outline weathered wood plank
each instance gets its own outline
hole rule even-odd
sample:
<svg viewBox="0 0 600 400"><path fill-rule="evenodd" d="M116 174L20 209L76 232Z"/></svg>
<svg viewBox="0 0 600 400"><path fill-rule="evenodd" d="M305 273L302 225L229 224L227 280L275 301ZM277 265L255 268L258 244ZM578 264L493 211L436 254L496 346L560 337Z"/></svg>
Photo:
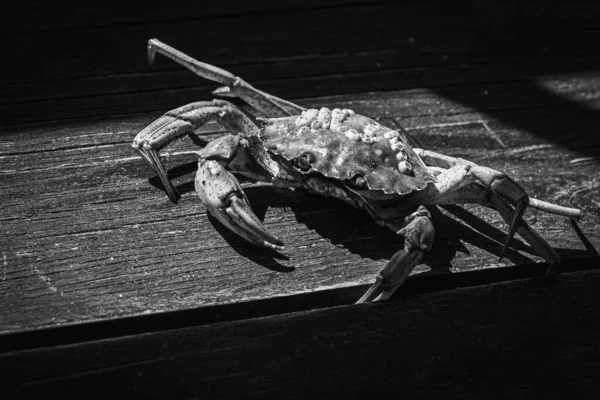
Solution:
<svg viewBox="0 0 600 400"><path fill-rule="evenodd" d="M398 248L399 238L374 224L368 216L342 204L302 193L249 184L247 191L254 208L269 229L289 245L283 256L250 246L207 216L195 197L191 181L196 162L190 154L176 154L190 149L183 143L175 146L168 166L184 197L177 207L169 202L150 171L130 150L130 140L153 116L62 124L53 128L21 128L5 133L0 151L0 192L2 228L0 239L3 261L1 288L3 294L0 327L6 332L85 321L227 303L367 284ZM397 120L411 130L424 144L510 173L536 197L585 209L587 216L581 227L597 248L600 243L597 176L599 164L589 163L574 167L568 161L579 156L470 107L439 97L424 89L305 100L307 104L337 104L381 119L382 123L392 126ZM451 208L436 216L437 236L435 247L415 273L437 274L526 263L539 260L526 246L517 242L501 264L497 260L504 237L504 224L496 214L474 207L469 207L476 217ZM565 221L532 211L527 218L565 258L585 256L584 247ZM586 99L590 86L583 82L566 85L555 79L553 86L574 99ZM497 103L498 109L508 113L531 106L546 107L548 117L557 104L535 104L535 98L523 98L522 103ZM220 130L209 126L202 134L214 135ZM594 93L588 105L597 107ZM467 226L454 218L467 219ZM509 147L501 147L498 137ZM544 124L553 126L550 117Z"/></svg>
<svg viewBox="0 0 600 400"><path fill-rule="evenodd" d="M41 395L104 398L116 394L120 396L186 398L237 398L252 395L272 398L353 397L393 390L412 398L564 398L576 393L579 398L596 398L600 388L597 376L600 365L597 310L600 304L597 287L600 282L599 270L558 275L553 283L542 283L537 278L395 299L384 304L355 305L122 337L118 338L0 354L3 394L25 398Z"/></svg>
<svg viewBox="0 0 600 400"><path fill-rule="evenodd" d="M189 19L214 19L239 15L293 13L299 10L317 8L325 9L335 7L346 7L361 4L381 3L383 1L371 0L327 0L323 1L293 0L282 3L278 1L268 0L255 4L224 1L218 3L210 2L180 2L177 7L165 7L158 2L147 1L143 9L124 9L121 2L114 0L109 0L100 5L93 4L86 6L80 3L54 5L40 4L34 1L24 1L17 3L11 11L12 17L9 23L3 24L0 29L0 33L29 33L41 31L53 31L59 28L65 30L69 29L94 28L116 25L135 25L143 23L169 21L174 22Z"/></svg>
<svg viewBox="0 0 600 400"><path fill-rule="evenodd" d="M174 107L184 102L208 97L206 84L167 60L158 59L153 73L146 67L145 44L150 37L158 37L202 60L225 67L274 94L292 98L348 93L366 90L387 90L481 82L533 80L541 74L582 72L598 69L600 55L592 44L600 34L592 15L597 6L591 3L574 10L565 6L548 10L524 5L521 11L492 1L485 7L474 7L470 4L384 4L377 2L344 3L333 1L319 6L309 4L287 10L268 3L251 13L244 7L231 16L225 7L221 16L212 15L211 7L195 9L188 14L181 9L169 11L157 19L155 10L143 16L105 10L83 10L83 21L78 14L79 8L64 10L62 17L68 20L65 29L44 30L0 36L0 45L8 56L0 60L4 70L0 77L0 124L30 123L67 118L86 118L108 114L144 112ZM97 20L88 26L83 23L86 14L103 13L109 21ZM41 26L56 21L55 11ZM530 24L530 15L536 18L536 26ZM549 18L557 12L564 18Z"/></svg>

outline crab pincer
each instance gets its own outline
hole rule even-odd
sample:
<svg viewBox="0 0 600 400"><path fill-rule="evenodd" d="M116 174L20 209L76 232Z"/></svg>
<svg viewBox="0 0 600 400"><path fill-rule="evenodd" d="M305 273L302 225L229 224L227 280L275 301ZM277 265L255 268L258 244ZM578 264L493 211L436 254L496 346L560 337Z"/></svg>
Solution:
<svg viewBox="0 0 600 400"><path fill-rule="evenodd" d="M249 202L236 178L216 161L201 158L195 180L195 187L199 198L209 212L232 231L253 244L263 247L276 250L283 250L284 246L283 242L268 232L252 210Z"/></svg>

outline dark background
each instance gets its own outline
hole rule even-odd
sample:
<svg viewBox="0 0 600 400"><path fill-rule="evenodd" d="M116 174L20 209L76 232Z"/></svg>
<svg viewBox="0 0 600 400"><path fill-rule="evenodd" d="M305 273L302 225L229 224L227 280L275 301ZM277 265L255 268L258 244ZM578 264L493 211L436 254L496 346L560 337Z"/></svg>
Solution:
<svg viewBox="0 0 600 400"><path fill-rule="evenodd" d="M485 112L508 123L556 142L564 142L565 135L577 140L569 145L586 154L598 154L585 139L596 132L598 113L547 91L536 79L540 76L597 70L600 64L598 2L562 2L549 6L544 1L510 2L491 0L466 2L416 1L390 2L375 0L327 0L323 1L199 2L154 2L134 3L110 1L99 4L74 3L58 5L42 2L20 1L12 11L3 13L0 35L2 71L0 75L0 120L3 125L120 115L170 109L192 101L211 98L208 88L216 87L160 56L152 70L147 67L145 46L148 39L155 37L205 62L221 66L267 92L290 99L338 94L427 87L443 96ZM513 101L527 97L537 104L559 103L561 112L555 112L553 127L548 127L536 110L517 110L513 113L494 113L500 103L512 102L504 89L502 99L493 96L503 84L510 85ZM485 95L478 84L475 92L464 91L460 85L491 82Z"/></svg>

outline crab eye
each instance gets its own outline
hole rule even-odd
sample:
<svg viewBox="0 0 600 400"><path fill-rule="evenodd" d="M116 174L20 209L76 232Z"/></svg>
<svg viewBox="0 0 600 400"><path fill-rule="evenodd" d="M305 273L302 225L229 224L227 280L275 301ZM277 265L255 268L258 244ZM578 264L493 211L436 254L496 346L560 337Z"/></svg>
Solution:
<svg viewBox="0 0 600 400"><path fill-rule="evenodd" d="M305 152L297 157L296 160L298 167L302 169L308 169L311 167L311 163L315 161L316 158L314 154L309 152Z"/></svg>
<svg viewBox="0 0 600 400"><path fill-rule="evenodd" d="M352 180L352 182L354 186L362 188L366 186L367 183L364 177L359 175L356 175Z"/></svg>

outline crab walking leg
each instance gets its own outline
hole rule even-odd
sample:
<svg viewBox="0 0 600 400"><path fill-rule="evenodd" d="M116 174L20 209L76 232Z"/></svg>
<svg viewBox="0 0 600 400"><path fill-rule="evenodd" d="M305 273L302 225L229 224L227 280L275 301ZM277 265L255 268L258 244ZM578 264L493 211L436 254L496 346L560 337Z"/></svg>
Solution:
<svg viewBox="0 0 600 400"><path fill-rule="evenodd" d="M494 175L500 178L507 178L511 181L504 173L485 167L481 167L476 164L466 160L449 156L431 151L418 148L412 149L422 158L426 165L432 169L436 176L440 173L456 165L468 165L475 166L484 171L488 175ZM582 210L562 206L529 197L529 206L545 212L561 216L578 221L582 216ZM514 185L518 185L513 181Z"/></svg>
<svg viewBox="0 0 600 400"><path fill-rule="evenodd" d="M482 205L495 210L499 212L505 222L510 223L514 218L515 212L506 200L494 193L488 188L476 182L447 193L435 198L431 198L430 204L475 204ZM555 269L560 263L560 258L553 248L534 230L523 220L521 219L516 231L534 250L537 254L544 258L548 265L546 275L550 275L554 273ZM438 176L438 180L443 180L443 177Z"/></svg>
<svg viewBox="0 0 600 400"><path fill-rule="evenodd" d="M388 227L404 238L404 248L396 253L379 273L376 278L375 282L357 302L357 304L374 301L385 300L392 296L395 291L406 281L410 273L421 260L425 252L430 250L433 242L434 234L434 229L429 211L421 205L418 210L403 220L395 223L385 223Z"/></svg>
<svg viewBox="0 0 600 400"><path fill-rule="evenodd" d="M306 108L289 101L256 89L262 95L269 98L270 100L286 110L293 115L300 113L303 111L307 110ZM230 87L226 86L222 86L212 91L211 94L219 97L238 98L238 96Z"/></svg>
<svg viewBox="0 0 600 400"><path fill-rule="evenodd" d="M210 102L200 102L192 103L168 112L137 134L132 143L133 148L153 169L157 174L167 192L169 198L176 204L180 196L173 184L169 181L168 176L159 158L158 152L173 141L194 131L211 120L215 120L233 133L244 132L252 133L258 130L257 126L252 117L247 115L234 105L224 100L214 100Z"/></svg>
<svg viewBox="0 0 600 400"><path fill-rule="evenodd" d="M582 211L578 209L571 208L558 205L530 197L530 201L529 205L534 208L545 212L568 218L575 221L579 221L582 217Z"/></svg>
<svg viewBox="0 0 600 400"><path fill-rule="evenodd" d="M280 117L294 115L302 112L304 108L285 100L270 95L255 88L240 78L227 71L215 66L198 61L176 49L156 39L150 39L148 43L148 58L149 64L153 63L156 53L162 54L190 70L201 77L223 84L228 88L230 97L239 97L257 110L269 117ZM227 92L227 90L220 89L216 92Z"/></svg>
<svg viewBox="0 0 600 400"><path fill-rule="evenodd" d="M219 162L201 157L199 161L199 166L195 180L195 187L200 200L210 213L231 230L253 244L263 247L276 250L283 250L283 242L268 232L253 212L240 184L234 176L223 168Z"/></svg>
<svg viewBox="0 0 600 400"><path fill-rule="evenodd" d="M452 171L454 167L462 166L468 170L468 176L474 178L493 192L515 207L515 211L512 220L509 224L509 229L508 233L501 257L502 258L508 247L508 244L515 234L516 230L529 203L529 197L524 189L503 172L497 171L490 168L480 166L472 162L462 159L448 156L428 150L416 149L416 152L427 165L438 167L446 168ZM431 193L427 189L416 196L428 197ZM435 189L437 184L430 186Z"/></svg>

